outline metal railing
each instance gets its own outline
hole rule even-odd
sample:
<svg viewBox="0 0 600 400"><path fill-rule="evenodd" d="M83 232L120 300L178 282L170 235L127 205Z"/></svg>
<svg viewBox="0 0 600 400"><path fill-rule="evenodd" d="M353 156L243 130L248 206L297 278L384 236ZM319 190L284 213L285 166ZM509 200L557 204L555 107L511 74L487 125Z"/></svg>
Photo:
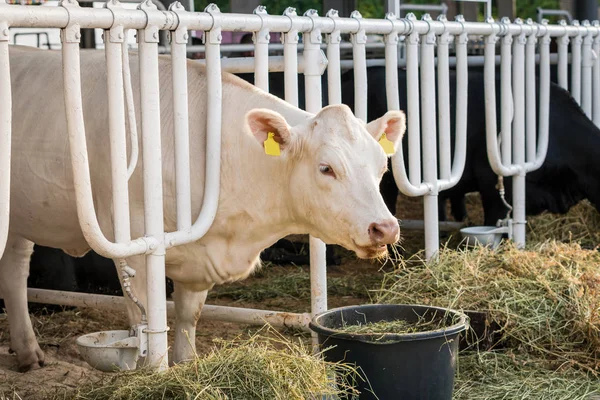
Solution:
<svg viewBox="0 0 600 400"><path fill-rule="evenodd" d="M387 103L389 109L398 109L398 36L406 36L408 87L408 172L400 149L394 157L393 164L397 185L409 196L424 196L426 247L427 258L435 257L438 247L437 194L457 184L464 168L466 153L467 70L466 35L482 35L486 37L485 80L488 155L495 173L515 178L514 206L517 231L524 229L524 176L543 162L547 148L549 89L549 37L572 37L598 40L600 30L599 25L566 26L490 20L480 23L429 17L398 19L390 13L385 19L363 19L357 11L349 18L341 18L332 10L323 18L312 10L299 17L290 8L281 16L270 15L260 8L253 15L223 14L213 4L201 13L186 12L177 3L167 11L160 11L149 1L141 3L136 10L126 10L113 0L104 9L80 8L75 0L64 0L59 7L12 6L0 3L0 91L4 106L0 111L0 244L4 246L8 228L11 114L10 109L11 89L8 48L8 27L52 27L62 29L64 87L70 148L75 182L79 221L86 240L98 254L117 259L145 254L148 273L148 322L149 364L160 369L167 367L165 276L165 253L168 248L196 241L208 231L216 215L219 195L221 140L221 31L255 31L254 57L255 83L268 91L268 36L271 31L283 33L285 97L291 104L298 104L298 34L303 35L303 70L306 80L306 110L313 113L321 109L322 35L326 37L328 65L328 93L331 104L341 103L340 52L342 34L351 34L355 83L355 113L359 119L367 120L366 34L385 34ZM108 240L100 229L93 202L82 106L79 55L79 40L81 28L104 28L109 85L111 158L115 242ZM144 193L145 235L132 239L130 235L124 124L122 58L123 30L136 29L139 41L141 92L141 119ZM189 141L185 52L188 30L204 31L206 39L207 101L206 187L200 216L192 223L190 204ZM177 231L165 232L163 222L161 146L158 73L158 31L170 31L171 37L175 127ZM324 243L311 237L311 259L312 315L327 309ZM309 315L224 308L212 309L215 318L257 323L256 315L268 313L270 320L282 326L290 322L306 327ZM456 147L452 156L450 142L450 105L448 47L454 41L456 48L457 87L456 96ZM502 39L502 149L497 144L495 93L495 40ZM540 50L539 121L535 122L536 87L530 83L537 39ZM519 243L524 242L524 231L514 236ZM39 291L29 293L41 301ZM593 101L593 110L600 106Z"/></svg>

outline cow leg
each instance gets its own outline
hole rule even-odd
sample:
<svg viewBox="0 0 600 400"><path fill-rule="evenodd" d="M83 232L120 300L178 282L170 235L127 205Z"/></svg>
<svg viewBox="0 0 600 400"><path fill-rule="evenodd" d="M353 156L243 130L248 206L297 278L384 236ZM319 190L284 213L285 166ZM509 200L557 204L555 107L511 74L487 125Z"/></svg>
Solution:
<svg viewBox="0 0 600 400"><path fill-rule="evenodd" d="M145 256L134 256L127 259L127 264L136 271L135 277L129 279L131 285L131 289L133 293L146 308L147 306L147 284L146 275ZM141 323L141 312L134 302L130 300L123 288L123 292L126 299L126 307L130 326L131 326ZM118 275L122 286L122 280L123 278L118 260L114 260Z"/></svg>
<svg viewBox="0 0 600 400"><path fill-rule="evenodd" d="M27 291L27 280L29 272L29 264L34 244L26 239L9 234L5 252L0 261L0 291L4 298L5 306L7 311L10 330L11 348L17 355L19 370L23 372L44 366L44 355L37 342L28 312Z"/></svg>
<svg viewBox="0 0 600 400"><path fill-rule="evenodd" d="M176 316L175 337L173 357L173 361L176 363L192 359L196 356L195 343L196 326L208 293L208 290L196 285L190 285L179 282L174 282L174 290L173 297L175 305Z"/></svg>

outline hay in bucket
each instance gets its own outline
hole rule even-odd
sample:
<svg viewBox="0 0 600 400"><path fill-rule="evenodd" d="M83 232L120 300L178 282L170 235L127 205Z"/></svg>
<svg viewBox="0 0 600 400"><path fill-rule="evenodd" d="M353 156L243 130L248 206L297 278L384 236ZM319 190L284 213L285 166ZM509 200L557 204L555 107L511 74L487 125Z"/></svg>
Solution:
<svg viewBox="0 0 600 400"><path fill-rule="evenodd" d="M473 310L486 312L494 323L499 325L503 340L500 344L534 356L546 358L557 368L566 365L573 365L596 373L600 367L600 252L582 249L580 245L575 243L546 242L521 251L511 244L505 244L495 251L484 247L468 250L457 251L446 249L440 251L439 261L427 263L417 256L401 263L396 271L386 275L382 287L375 295L375 302L431 305L460 310ZM475 344L476 338L466 338Z"/></svg>
<svg viewBox="0 0 600 400"><path fill-rule="evenodd" d="M292 341L285 338L272 329L263 330L248 339L229 341L215 341L216 347L207 355L172 367L166 371L158 373L143 370L117 373L103 380L79 389L74 393L55 397L85 400L199 399L218 400L267 400L279 399L283 400L319 398L323 395L337 397L343 394L356 395L349 382L359 376L353 368L339 364L327 362L318 356L311 353L310 347L303 344L300 340ZM333 384L332 377L335 373L337 385Z"/></svg>
<svg viewBox="0 0 600 400"><path fill-rule="evenodd" d="M600 245L600 214L596 208L587 200L583 200L563 215L550 213L546 212L534 217L528 217L528 239L530 243L542 243L546 241L555 239L564 242L576 242L587 248L594 248Z"/></svg>

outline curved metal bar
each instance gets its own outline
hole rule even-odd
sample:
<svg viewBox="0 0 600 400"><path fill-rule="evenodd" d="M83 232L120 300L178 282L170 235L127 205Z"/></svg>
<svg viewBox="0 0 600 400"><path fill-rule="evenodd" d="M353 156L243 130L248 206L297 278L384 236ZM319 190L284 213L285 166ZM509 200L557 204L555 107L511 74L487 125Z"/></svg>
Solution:
<svg viewBox="0 0 600 400"><path fill-rule="evenodd" d="M155 239L144 237L125 243L112 243L105 237L100 228L94 206L91 185L90 173L82 108L81 79L79 50L80 26L74 23L62 31L63 43L62 49L65 107L72 167L74 179L78 218L84 237L93 250L106 258L125 258L134 255L145 254L155 249L158 243ZM71 12L76 12L77 5L66 1L61 4ZM77 22L77 17L72 19Z"/></svg>
<svg viewBox="0 0 600 400"><path fill-rule="evenodd" d="M9 43L8 24L3 21L0 24L0 98L2 98L2 107L0 107L0 258L2 257L6 244L8 236L10 213L10 189L11 167L11 143L12 121L12 103L11 82L9 52Z"/></svg>

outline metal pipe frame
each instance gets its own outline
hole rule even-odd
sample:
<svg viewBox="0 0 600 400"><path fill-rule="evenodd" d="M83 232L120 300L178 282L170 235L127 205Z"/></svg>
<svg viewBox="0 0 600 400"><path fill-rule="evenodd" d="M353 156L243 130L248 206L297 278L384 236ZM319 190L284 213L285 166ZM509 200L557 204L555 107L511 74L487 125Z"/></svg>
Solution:
<svg viewBox="0 0 600 400"><path fill-rule="evenodd" d="M366 57L366 51L365 47L367 39L364 29L360 29L355 33L351 34L350 39L353 46L353 61L354 67L353 71L354 77L354 96L355 100L354 109L355 116L367 123L367 113L368 95ZM353 11L350 17L359 20L359 27L362 16L358 11Z"/></svg>
<svg viewBox="0 0 600 400"><path fill-rule="evenodd" d="M570 91L572 96L577 103L581 105L581 83L582 51L583 37L580 32L571 39L571 87ZM573 26L580 26L579 21L573 21Z"/></svg>
<svg viewBox="0 0 600 400"><path fill-rule="evenodd" d="M501 94L502 110L502 155L498 147L496 123L495 70L495 46L497 35L489 35L485 40L484 85L486 109L486 137L488 158L495 174L513 177L513 239L519 247L525 246L525 174L541 166L547 153L548 141L550 71L549 45L550 36L547 30L540 40L540 80L539 99L540 109L538 125L540 130L535 130L535 84L525 85L526 73L530 76L535 67L535 54L531 47L535 45L537 35L528 34L524 28L512 41L512 49L508 49L510 41L506 36L513 36L509 32L502 39L502 54L501 79L502 90ZM525 24L517 18L516 23L523 26L533 26L532 21ZM506 145L506 139L511 140L511 146ZM534 106L532 109L526 109L526 104ZM538 142L536 146L536 133Z"/></svg>
<svg viewBox="0 0 600 400"><path fill-rule="evenodd" d="M322 42L322 35L321 30L316 28L311 31L303 34L305 66L305 89L306 111L312 113L316 113L322 108L322 95L321 78L322 72L319 71L319 66L320 46ZM327 310L327 287L326 264L326 244L317 238L309 236L310 256L311 307L311 315L314 316ZM304 15L312 19L316 20L318 16L316 9L307 10ZM316 333L312 332L312 339L315 349L318 342ZM333 19L326 17L327 21Z"/></svg>
<svg viewBox="0 0 600 400"><path fill-rule="evenodd" d="M200 320L211 320L232 322L253 325L261 325L268 323L274 327L283 328L296 327L308 332L308 323L311 318L310 313L285 313L274 311L235 307L230 307L211 305L205 305L200 316ZM27 293L28 301L34 303L63 305L61 306L84 307L114 311L123 310L127 300L122 296L103 295L29 288ZM166 301L167 315L173 316L175 308L173 301Z"/></svg>
<svg viewBox="0 0 600 400"><path fill-rule="evenodd" d="M595 125L600 127L600 34L594 37L592 49L596 56L593 60L592 77L592 87L593 97L592 101L593 115L593 121ZM600 26L600 24L598 21L594 21L592 26L596 27Z"/></svg>
<svg viewBox="0 0 600 400"><path fill-rule="evenodd" d="M11 167L11 143L12 121L12 97L9 52L9 41L10 37L9 33L8 24L4 21L0 20L0 96L3 100L3 105L0 109L0 259L3 255L7 240L9 227L10 209L10 189ZM0 0L0 4L6 5L5 0Z"/></svg>
<svg viewBox="0 0 600 400"><path fill-rule="evenodd" d="M286 101L295 106L298 107L299 102L298 83L298 76L299 66L297 45L299 40L298 31L296 30L292 30L283 34L281 38L284 49L284 96ZM297 16L296 12L294 8L289 7L284 10L284 15L291 17ZM271 60L269 59L269 68L271 65Z"/></svg>
<svg viewBox="0 0 600 400"><path fill-rule="evenodd" d="M582 40L581 57L581 107L590 120L592 119L592 70L594 63L592 52L592 46L595 38L590 35L586 35ZM590 27L589 21L583 21L582 25L585 27Z"/></svg>
<svg viewBox="0 0 600 400"><path fill-rule="evenodd" d="M312 10L303 16L256 14L220 14L217 7L208 7L205 12L193 13L173 7L167 11L158 11L149 0L135 10L117 8L79 8L75 0L64 0L58 8L0 4L0 68L6 72L8 67L7 45L3 30L12 27L62 28L64 85L70 152L79 156L72 158L78 216L86 239L95 251L107 257L122 258L146 253L149 272L149 333L151 340L150 364L159 369L166 368L166 308L164 300L164 253L167 248L197 240L208 230L214 219L218 202L220 173L221 79L220 47L221 31L279 32L293 36L294 32L303 33L306 85L306 109L316 113L321 107L321 75L324 61L321 57L321 33L333 34L329 40L334 61L341 44L335 36L343 33L354 35L355 42L362 40L360 35L384 33L387 58L397 53L397 35L407 36L409 155L410 180L406 173L401 150L394 156L393 167L398 187L410 196L431 195L454 184L464 169L462 135L466 128L466 46L466 34L486 36L485 75L488 155L495 172L509 177L539 168L547 151L549 96L549 37L594 37L594 47L600 35L600 26L527 24L489 21L485 23L423 19L419 21L410 15L405 19L388 18L384 19L340 18L331 13L321 18ZM99 227L93 204L82 108L79 49L80 29L97 28L117 32L121 29L137 29L140 40L141 77L149 82L142 85L142 119L146 237L126 241L125 225L114 229L121 232L114 244L104 237ZM186 202L186 172L181 172L189 161L184 149L186 139L184 115L178 123L175 136L178 168L178 231L165 233L162 218L162 194L157 62L159 31L170 30L175 38L173 68L182 71L181 47L176 34L185 35L186 30L205 30L208 94L206 188L201 213L190 227ZM515 163L503 165L497 143L495 96L495 36L541 37L540 56L540 116L538 124L538 141L534 160L527 159L516 165L519 150L515 149ZM449 179L446 170L438 180L436 132L433 40L440 35L455 36L457 46L457 143ZM320 241L311 237L311 315L326 310L325 245ZM111 117L117 114L116 121L111 122L111 156L119 165L113 166L115 175L123 170L122 150L124 142L117 99L111 101ZM397 88L397 76L398 58L386 59L389 107L399 108ZM7 168L1 168L0 201L1 244L8 225ZM110 43L106 52L110 55L112 92L118 92L117 77L121 76L116 67L122 61ZM444 71L450 63L442 46L438 60L441 93L446 87ZM3 144L10 140L10 114L5 110L0 116ZM117 179L116 203L122 213L127 202L122 190L124 183ZM0 90L10 96L10 75L2 73ZM428 159L421 179L421 128L423 128L423 147ZM442 138L443 166L448 167L448 142ZM185 79L174 78L174 93L181 94ZM338 74L332 72L332 95L338 96ZM419 83L423 87L423 122L420 117ZM362 50L355 50L356 59L363 69ZM177 107L185 114L183 97L178 96ZM445 97L440 105L444 119L447 112ZM428 258L437 252L429 240ZM266 59L263 52L258 66L263 70ZM427 214L433 214L432 201L428 201ZM422 62L419 81L419 38ZM364 49L363 43L353 43L353 48ZM11 146L0 146L0 151L9 152ZM449 125L443 122L440 129L447 130ZM2 157L3 165L7 165L9 157ZM306 325L306 318L295 319ZM559 64L567 59L559 57Z"/></svg>
<svg viewBox="0 0 600 400"><path fill-rule="evenodd" d="M450 136L450 95L448 47L452 40L449 34L445 32L438 36L437 53L439 127L440 133L436 133L436 121L435 54L436 34L432 31L420 37L413 33L407 37L407 65L408 137L409 176L407 177L402 150L398 151L393 160L393 169L397 185L404 194L411 196L424 196L425 252L427 260L435 257L439 248L439 224L437 211L439 191L453 187L460 179L464 170L466 158L467 79L467 34L463 33L454 38L457 52L457 77L456 140L454 159L452 160ZM398 110L397 58L391 58L398 53L392 46L397 42L397 35L386 35L386 80L388 108ZM415 51L420 39L420 79L418 75L419 61ZM438 17L438 22L448 23L444 15ZM437 145L439 145L440 172L438 177L438 156ZM421 86L421 99L420 104L417 97L419 93L419 78ZM425 14L423 21L433 22L429 16ZM421 181L421 159L423 164L423 178ZM422 156L418 145L422 139ZM414 15L408 15L409 20L414 21ZM460 16L457 21L462 24L464 20ZM393 21L393 16L389 15L385 17ZM422 121L419 112L419 104L422 115Z"/></svg>

